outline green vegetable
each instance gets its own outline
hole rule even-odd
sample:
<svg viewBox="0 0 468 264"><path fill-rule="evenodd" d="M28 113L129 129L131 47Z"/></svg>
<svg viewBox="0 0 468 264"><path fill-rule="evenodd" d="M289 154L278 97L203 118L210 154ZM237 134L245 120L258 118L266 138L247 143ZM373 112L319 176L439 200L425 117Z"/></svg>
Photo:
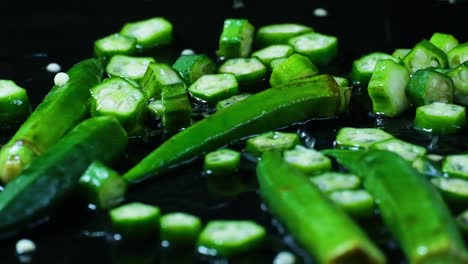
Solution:
<svg viewBox="0 0 468 264"><path fill-rule="evenodd" d="M449 34L442 33L436 32L431 37L429 41L444 52L447 53L455 47L458 46L459 42L453 35Z"/></svg>
<svg viewBox="0 0 468 264"><path fill-rule="evenodd" d="M227 19L224 21L223 30L219 42L219 50L216 52L218 56L228 59L233 58L244 58L249 56L251 49L255 28L245 19Z"/></svg>
<svg viewBox="0 0 468 264"><path fill-rule="evenodd" d="M375 68L377 62L381 60L392 60L396 63L399 63L399 59L391 55L385 53L379 52L374 52L361 57L353 62L352 72L351 73L351 77L353 80L363 84L367 84L370 80Z"/></svg>
<svg viewBox="0 0 468 264"><path fill-rule="evenodd" d="M256 57L261 60L263 64L268 65L275 59L282 58L286 58L290 56L294 53L294 49L292 46L284 44L280 44L276 45L272 45L252 53L252 57Z"/></svg>
<svg viewBox="0 0 468 264"><path fill-rule="evenodd" d="M316 174L322 172L331 170L331 160L319 152L313 149L309 149L304 147L300 145L296 145L295 149L288 150L284 152L284 158L286 162L292 167L296 168L304 173L311 174Z"/></svg>
<svg viewBox="0 0 468 264"><path fill-rule="evenodd" d="M178 72L187 85L191 85L193 83L202 76L208 74L214 74L216 71L216 65L210 58L205 55L201 54L195 54L191 55L183 55L178 58L172 67Z"/></svg>
<svg viewBox="0 0 468 264"><path fill-rule="evenodd" d="M160 211L159 207L154 206L137 202L133 202L120 206L109 211L109 213L113 231L119 233L125 237L138 239L147 238L156 235L159 230L160 224Z"/></svg>
<svg viewBox="0 0 468 264"><path fill-rule="evenodd" d="M283 84L293 80L298 79L309 77L318 74L318 70L316 66L306 57L298 54L294 54L281 63L275 67L273 69L270 80L270 85L273 87Z"/></svg>
<svg viewBox="0 0 468 264"><path fill-rule="evenodd" d="M336 76L333 76L333 77L337 83L340 87L349 87L349 83L347 78L340 77Z"/></svg>
<svg viewBox="0 0 468 264"><path fill-rule="evenodd" d="M208 171L209 173L219 175L224 175L231 174L236 171L239 167L241 159L241 155L239 152L229 149L221 149L207 154L204 159L204 169Z"/></svg>
<svg viewBox="0 0 468 264"><path fill-rule="evenodd" d="M374 196L384 222L401 246L407 258L409 263L468 263L468 255L461 236L447 207L434 187L406 161L395 153L376 150L367 151L333 150L328 150L324 153L335 157L339 163L347 168L353 173L363 178L364 186L369 193Z"/></svg>
<svg viewBox="0 0 468 264"><path fill-rule="evenodd" d="M420 157L424 156L427 151L425 147L420 146L413 144L394 138L383 141L381 141L371 145L369 149L385 150L393 152L397 154L403 158L408 161L413 161Z"/></svg>
<svg viewBox="0 0 468 264"><path fill-rule="evenodd" d="M96 161L91 164L80 178L78 187L83 195L87 200L89 202L101 208L106 209L113 207L123 200L126 192L126 183L117 172L109 168L100 162Z"/></svg>
<svg viewBox="0 0 468 264"><path fill-rule="evenodd" d="M287 58L277 58L279 59L275 59L271 61L270 65L270 69L273 70L279 65L283 62L287 60Z"/></svg>
<svg viewBox="0 0 468 264"><path fill-rule="evenodd" d="M245 150L255 155L260 156L264 152L274 150L287 150L292 148L299 143L299 136L295 133L271 132L267 132L251 138L247 139L246 146Z"/></svg>
<svg viewBox="0 0 468 264"><path fill-rule="evenodd" d="M162 101L163 100L152 100L148 103L147 108L147 109L153 117L157 119L162 118L163 114L164 108Z"/></svg>
<svg viewBox="0 0 468 264"><path fill-rule="evenodd" d="M467 179L468 179L468 154L463 154L461 155L450 155L446 156L443 165L442 169L443 171L451 176L456 177Z"/></svg>
<svg viewBox="0 0 468 264"><path fill-rule="evenodd" d="M448 52L447 56L448 58L448 66L450 66L450 68L454 68L463 63L467 61L468 61L468 42L459 45Z"/></svg>
<svg viewBox="0 0 468 264"><path fill-rule="evenodd" d="M166 243L170 246L193 246L196 242L200 232L202 228L201 220L197 217L186 213L179 212L176 212L163 215L160 220L160 232L161 240Z"/></svg>
<svg viewBox="0 0 468 264"><path fill-rule="evenodd" d="M453 82L450 78L445 75L433 70L429 69L422 69L424 70L419 70L411 77L409 81L406 89L406 93L408 97L414 104L418 106L430 104L434 102L451 103L453 100Z"/></svg>
<svg viewBox="0 0 468 264"><path fill-rule="evenodd" d="M297 53L307 56L314 64L321 65L327 65L336 57L338 48L338 42L337 37L320 34L315 32L311 32L290 39L288 44L292 45Z"/></svg>
<svg viewBox="0 0 468 264"><path fill-rule="evenodd" d="M424 40L416 44L414 48L402 59L403 63L407 68L411 74L415 73L418 70L427 68L431 67L438 68L445 68L448 66L447 59L447 55L441 50L435 46L431 42Z"/></svg>
<svg viewBox="0 0 468 264"><path fill-rule="evenodd" d="M187 93L185 84L181 81L180 83L168 86L162 86L162 96L163 114L162 119L164 128L167 132L171 133L176 132L183 128L190 126L191 122L191 108Z"/></svg>
<svg viewBox="0 0 468 264"><path fill-rule="evenodd" d="M463 232L466 234L468 234L468 210L467 210L462 213L456 218L458 225L462 231Z"/></svg>
<svg viewBox="0 0 468 264"><path fill-rule="evenodd" d="M412 50L410 49L395 49L393 53L392 52L392 56L401 60L402 59Z"/></svg>
<svg viewBox="0 0 468 264"><path fill-rule="evenodd" d="M457 67L451 71L447 73L447 77L448 76L452 79L454 87L454 93L455 101L459 103L464 105L468 105L468 62L464 62L466 63L461 64Z"/></svg>
<svg viewBox="0 0 468 264"><path fill-rule="evenodd" d="M0 126L17 122L21 122L28 116L31 110L28 97L27 92L24 88L17 86L13 81L7 80L0 80L0 123L3 123Z"/></svg>
<svg viewBox="0 0 468 264"><path fill-rule="evenodd" d="M150 63L156 61L151 57L134 57L123 55L113 55L109 61L106 67L106 72L111 76L117 76L130 79L134 81L138 81L143 78L148 67Z"/></svg>
<svg viewBox="0 0 468 264"><path fill-rule="evenodd" d="M171 43L173 38L172 35L173 26L169 21L164 18L160 17L155 17L149 19L133 22L126 23L122 29L121 28L120 34L127 36L136 38L138 45L143 48L151 48L155 46L159 46L169 44Z"/></svg>
<svg viewBox="0 0 468 264"><path fill-rule="evenodd" d="M99 39L94 42L94 54L99 57L110 57L114 55L120 54L129 55L133 54L136 51L137 41L135 38L126 36L116 33Z"/></svg>
<svg viewBox="0 0 468 264"><path fill-rule="evenodd" d="M317 188L308 181L307 177L295 170L291 170L279 153L266 152L262 157L257 167L257 175L259 183L260 193L269 208L287 228L296 240L302 245L305 250L316 258L319 263L386 263L385 257L358 226L342 211L338 208Z"/></svg>
<svg viewBox="0 0 468 264"><path fill-rule="evenodd" d="M465 125L466 121L465 107L460 106L456 105L436 102L428 105L421 106L416 109L416 116L414 122L414 126L419 129L429 132L445 134L450 133L454 133L461 129Z"/></svg>
<svg viewBox="0 0 468 264"><path fill-rule="evenodd" d="M0 179L5 183L16 177L32 160L46 152L53 145L86 116L89 110L88 106L88 102L90 95L89 89L101 80L102 72L102 66L100 62L94 59L90 59L81 62L66 73L70 76L70 80L63 86L54 86L35 110L22 125L16 133L2 149L0 153Z"/></svg>
<svg viewBox="0 0 468 264"><path fill-rule="evenodd" d="M266 77L267 69L263 63L259 59L255 58L236 58L227 60L219 67L218 72L221 73L229 73L234 74L237 80L240 85L248 85L255 84L260 82Z"/></svg>
<svg viewBox="0 0 468 264"><path fill-rule="evenodd" d="M326 192L331 192L343 190L350 190L359 188L361 182L360 178L355 175L347 173L331 172L327 172L310 178L311 182L315 184L321 191Z"/></svg>
<svg viewBox="0 0 468 264"><path fill-rule="evenodd" d="M360 149L360 148L364 149L368 148L375 143L384 141L393 138L393 136L382 130L377 128L358 128L346 127L341 129L340 129L336 137L335 143L337 147L343 148Z"/></svg>
<svg viewBox="0 0 468 264"><path fill-rule="evenodd" d="M30 220L43 216L48 213L73 192L78 183L81 176L93 161L97 160L106 163L110 162L123 152L126 146L127 140L126 134L116 119L112 117L98 117L83 121L44 154L33 161L13 180L8 184L0 195L0 230L5 231L28 226Z"/></svg>
<svg viewBox="0 0 468 264"><path fill-rule="evenodd" d="M216 105L216 110L219 111L226 108L230 107L230 106L251 96L252 95L247 93L243 93L241 94L235 95L224 100L219 101Z"/></svg>
<svg viewBox="0 0 468 264"><path fill-rule="evenodd" d="M239 220L215 220L207 223L207 224L201 233L198 240L198 251L203 254L221 256L232 256L237 255L251 251L261 246L265 240L266 234L265 228L251 221Z"/></svg>
<svg viewBox="0 0 468 264"><path fill-rule="evenodd" d="M152 62L148 66L141 82L141 86L147 97L150 98L154 97L159 98L161 94L163 87L169 87L170 90L172 86L182 86L186 89L184 84L179 76L169 65Z"/></svg>
<svg viewBox="0 0 468 264"><path fill-rule="evenodd" d="M255 134L273 130L290 124L307 120L316 117L331 117L337 114L340 103L339 89L332 76L326 75L322 75L314 77L295 81L281 86L265 90L212 115L198 122L174 136L165 142L124 175L125 179L131 182L136 182L150 175L158 175L178 163L191 159L209 151L215 150L239 139Z"/></svg>
<svg viewBox="0 0 468 264"><path fill-rule="evenodd" d="M331 200L334 202L347 213L351 216L357 218L364 218L372 215L375 209L375 205L374 198L367 191L363 190L340 190L338 191L334 191L328 194Z"/></svg>
<svg viewBox="0 0 468 264"><path fill-rule="evenodd" d="M311 27L300 24L290 23L285 23L283 24L276 24L264 26L260 28L257 32L256 37L256 44L261 47L277 44L288 44L289 39L296 36L311 32L314 30Z"/></svg>
<svg viewBox="0 0 468 264"><path fill-rule="evenodd" d="M194 96L213 104L237 94L238 90L238 84L235 76L232 74L223 73L225 74L219 74L205 75L201 77L191 85L187 90Z"/></svg>
<svg viewBox="0 0 468 264"><path fill-rule="evenodd" d="M455 204L460 204L465 206L468 201L468 181L463 179L455 178L451 178L438 177L430 180L441 192L442 196L446 199L448 203Z"/></svg>

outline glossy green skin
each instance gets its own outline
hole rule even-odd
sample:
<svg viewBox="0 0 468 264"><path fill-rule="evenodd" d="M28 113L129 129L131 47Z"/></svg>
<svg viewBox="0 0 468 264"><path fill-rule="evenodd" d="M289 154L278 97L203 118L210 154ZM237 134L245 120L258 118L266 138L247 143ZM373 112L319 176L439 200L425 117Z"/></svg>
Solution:
<svg viewBox="0 0 468 264"><path fill-rule="evenodd" d="M272 130L318 117L331 117L337 115L340 102L339 88L331 75L321 75L312 78L295 81L285 85L265 90L249 97L198 122L177 134L165 142L124 175L126 181L136 182L151 175L158 175L172 166L185 162L207 152L217 149L232 142L248 136Z"/></svg>
<svg viewBox="0 0 468 264"><path fill-rule="evenodd" d="M117 33L104 37L95 41L94 46L94 54L98 57L111 57L118 54L130 55L136 52L137 48L137 41L135 38L122 35ZM126 47L119 47L111 49L105 47L106 42L117 42L123 46L124 45Z"/></svg>
<svg viewBox="0 0 468 264"><path fill-rule="evenodd" d="M39 105L0 152L0 178L3 182L7 182L13 179L26 166L35 158L43 154L72 128L78 124L88 113L89 109L90 88L102 80L103 68L101 62L95 59L88 59L79 63L67 72L70 78L69 82L62 86L54 86Z"/></svg>
<svg viewBox="0 0 468 264"><path fill-rule="evenodd" d="M190 126L191 122L191 107L186 90L187 90L185 83L181 82L176 84L164 86L162 88L162 106L163 104L162 119L164 128L167 132L172 133L176 132L181 129Z"/></svg>
<svg viewBox="0 0 468 264"><path fill-rule="evenodd" d="M210 58L205 55L201 54L195 54L191 55L184 55L178 58L172 67L178 72L187 85L190 85L196 81L200 76L207 74L214 74L216 71L216 65Z"/></svg>
<svg viewBox="0 0 468 264"><path fill-rule="evenodd" d="M454 220L442 198L434 187L406 161L395 153L376 150L367 151L335 150L323 151L328 155L335 157L339 163L364 180L364 187L375 197L384 222L400 244L410 263L418 264L433 263L444 263L449 264L468 263L468 254Z"/></svg>
<svg viewBox="0 0 468 264"><path fill-rule="evenodd" d="M453 95L454 87L453 82L450 78L443 74L434 70L428 69L417 70L411 77L406 88L406 93L408 97L416 106L420 106L430 104L436 102L451 103L453 100ZM439 84L444 84L444 88Z"/></svg>
<svg viewBox="0 0 468 264"><path fill-rule="evenodd" d="M313 76L319 73L318 68L306 57L302 55L298 54L294 54L278 65L273 70L269 82L272 87L278 86L286 83L292 80L304 78L308 77Z"/></svg>
<svg viewBox="0 0 468 264"><path fill-rule="evenodd" d="M91 163L96 160L106 163L110 162L123 152L127 143L127 135L116 119L112 117L95 117L82 122L55 145L46 153L32 162L21 174L8 184L0 196L0 230L7 231L17 227L23 228L27 221L43 216L71 193L76 187L81 176Z"/></svg>
<svg viewBox="0 0 468 264"><path fill-rule="evenodd" d="M416 113L414 123L414 128L433 133L440 134L452 134L457 132L466 125L466 113L465 108L461 106L441 103L434 103L430 105L421 106L416 109ZM439 109L440 115L436 115L428 111L434 104L439 104L444 107ZM458 112L447 115L449 108L455 108Z"/></svg>
<svg viewBox="0 0 468 264"><path fill-rule="evenodd" d="M225 19L223 27L223 31L220 37L219 44L219 50L215 53L219 56L227 59L231 58L246 57L250 54L255 29L253 25L249 23L249 21L245 19Z"/></svg>
<svg viewBox="0 0 468 264"><path fill-rule="evenodd" d="M142 90L147 94L147 98L158 98L161 96L162 88L166 86L170 86L182 82L178 74L169 66L165 64L158 63L154 63L154 62L149 64L147 69L140 83L141 83Z"/></svg>
<svg viewBox="0 0 468 264"><path fill-rule="evenodd" d="M305 56L309 58L314 64L322 66L328 65L336 57L338 50L338 39L333 36L324 35L316 32L312 32L306 34L300 35L289 40L289 44L295 48L296 52ZM311 48L303 48L298 44L301 40L301 39L318 43L323 43L320 45L315 45ZM331 41L324 46L323 41L318 39L325 39Z"/></svg>
<svg viewBox="0 0 468 264"><path fill-rule="evenodd" d="M468 41L464 43L459 45L451 50L447 54L448 60L448 64L450 68L454 68L468 60Z"/></svg>
<svg viewBox="0 0 468 264"><path fill-rule="evenodd" d="M455 101L460 104L467 105L468 105L468 61L467 61L446 74L451 78L452 78L454 86L454 93Z"/></svg>
<svg viewBox="0 0 468 264"><path fill-rule="evenodd" d="M375 52L365 55L358 59L353 62L352 70L351 75L352 80L356 81L362 84L367 84L370 80L375 68L375 64L380 60L392 60L397 63L399 63L399 59L397 57L381 52ZM374 65L374 67L368 68L362 65Z"/></svg>
<svg viewBox="0 0 468 264"><path fill-rule="evenodd" d="M128 203L115 208L109 211L109 215L113 231L122 235L127 238L136 239L143 239L151 237L158 233L160 226L160 221L161 211L159 207L139 202L131 202L133 203Z"/></svg>
<svg viewBox="0 0 468 264"><path fill-rule="evenodd" d="M414 46L414 47L402 60L403 63L407 68L411 74L415 73L418 69L424 69L430 67L446 68L448 66L447 55L441 50L435 46L431 42L424 40ZM419 56L424 54L424 58L422 62L419 57Z"/></svg>
<svg viewBox="0 0 468 264"><path fill-rule="evenodd" d="M26 89L18 86L12 81L8 80L0 80L6 88L7 87L11 86L16 88L16 92L6 96L0 99L0 128L4 126L10 125L14 123L23 121L29 114L31 110L29 100ZM0 89L3 87L0 85Z"/></svg>
<svg viewBox="0 0 468 264"><path fill-rule="evenodd" d="M452 49L457 46L458 46L459 42L453 35L449 34L441 33L437 32L432 35L432 36L429 41L437 47L446 53L447 53Z"/></svg>
<svg viewBox="0 0 468 264"><path fill-rule="evenodd" d="M162 241L167 241L171 247L178 246L194 246L201 231L202 227L202 223L200 219L196 216L191 215L186 213L178 212L174 212L167 214L163 215L160 219L160 236Z"/></svg>
<svg viewBox="0 0 468 264"><path fill-rule="evenodd" d="M283 24L279 24L267 25L262 27L257 31L256 38L256 45L262 47L270 45L279 44L288 44L289 39L296 36L315 31L311 27L300 24L288 23ZM269 28L274 27L286 27L293 28L293 30L284 30L273 32L270 31Z"/></svg>
<svg viewBox="0 0 468 264"><path fill-rule="evenodd" d="M284 162L280 152L265 152L257 167L257 171L260 193L271 211L275 214L307 252L314 256L320 263L328 264L337 263L386 263L385 257L358 226L340 209L331 201L316 187L309 182L308 178L292 169Z"/></svg>

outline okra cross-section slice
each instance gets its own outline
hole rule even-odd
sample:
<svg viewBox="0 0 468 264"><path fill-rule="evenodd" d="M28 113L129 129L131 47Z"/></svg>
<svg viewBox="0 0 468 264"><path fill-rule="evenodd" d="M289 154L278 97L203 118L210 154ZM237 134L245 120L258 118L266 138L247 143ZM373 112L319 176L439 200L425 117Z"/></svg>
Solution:
<svg viewBox="0 0 468 264"><path fill-rule="evenodd" d="M283 24L279 24L267 25L262 27L257 31L256 38L256 44L261 47L277 44L287 44L289 40L293 37L307 33L312 32L313 28L301 24L289 23L285 23Z"/></svg>
<svg viewBox="0 0 468 264"><path fill-rule="evenodd" d="M22 121L28 116L30 112L30 108L29 99L27 93L25 89L16 85L13 81L9 80L0 80L0 123L5 124L9 124Z"/></svg>
<svg viewBox="0 0 468 264"><path fill-rule="evenodd" d="M405 67L391 60L384 59L386 60L379 60L376 65L368 86L368 92L372 102L374 113L386 116L393 117L403 113L410 105L405 93L405 89L410 78L409 74Z"/></svg>
<svg viewBox="0 0 468 264"><path fill-rule="evenodd" d="M468 105L468 60L451 71L447 73L447 77L448 76L452 79L454 86L454 93L455 101L459 103L464 105Z"/></svg>
<svg viewBox="0 0 468 264"><path fill-rule="evenodd" d="M361 184L360 178L355 175L347 173L331 172L327 172L310 178L310 181L318 187L321 191L326 192L330 192L342 190L350 190L359 188Z"/></svg>
<svg viewBox="0 0 468 264"><path fill-rule="evenodd" d="M376 63L380 60L392 60L397 63L400 61L397 58L391 55L385 53L379 52L375 52L363 56L353 62L352 72L351 73L351 77L353 80L362 84L367 84L370 80L376 66Z"/></svg>
<svg viewBox="0 0 468 264"><path fill-rule="evenodd" d="M229 149L221 149L207 154L204 159L204 169L208 171L209 173L219 175L224 175L231 174L237 170L240 164L241 159L241 155L239 152Z"/></svg>
<svg viewBox="0 0 468 264"><path fill-rule="evenodd" d="M256 249L262 245L266 236L266 231L264 227L252 221L242 220L211 220L205 227L200 234L197 245L198 245L198 251L203 254L221 256L233 256L248 252Z"/></svg>
<svg viewBox="0 0 468 264"><path fill-rule="evenodd" d="M164 128L167 132L172 133L176 132L183 128L190 126L191 122L191 108L186 88L185 83L182 82L171 85L167 85L162 87L162 95L163 113L162 120Z"/></svg>
<svg viewBox="0 0 468 264"><path fill-rule="evenodd" d="M125 237L137 239L140 238L147 238L156 235L159 230L160 224L160 211L159 207L154 206L137 202L122 205L109 211L110 218L113 231L122 235Z"/></svg>
<svg viewBox="0 0 468 264"><path fill-rule="evenodd" d="M171 246L169 247L178 246L194 246L196 242L200 232L202 228L202 224L200 218L186 213L178 212L168 213L160 217L160 236L164 246Z"/></svg>
<svg viewBox="0 0 468 264"><path fill-rule="evenodd" d="M315 64L320 65L327 65L336 57L337 53L338 45L338 41L336 37L322 34L314 32L310 32L290 39L289 44L293 46L296 52L306 56Z"/></svg>
<svg viewBox="0 0 468 264"><path fill-rule="evenodd" d="M264 48L253 53L252 52L252 57L256 57L262 61L265 65L270 65L271 61L275 59L282 58L286 58L290 56L294 53L294 49L292 46L285 44L279 44L277 45L272 45Z"/></svg>
<svg viewBox="0 0 468 264"><path fill-rule="evenodd" d="M464 126L466 122L466 118L465 107L460 106L456 105L436 102L428 105L421 106L416 109L416 116L414 122L414 126L419 129L429 132L444 134L447 133L455 133Z"/></svg>
<svg viewBox="0 0 468 264"><path fill-rule="evenodd" d="M193 54L189 55L183 55L179 57L173 65L173 69L177 71L180 75L187 85L190 85L200 78L202 76L208 74L214 74L216 71L216 65L210 58L205 55L201 54Z"/></svg>
<svg viewBox="0 0 468 264"><path fill-rule="evenodd" d="M248 85L258 83L262 81L265 77L267 72L267 68L259 59L255 58L237 58L233 59L230 59L226 61L219 67L218 72L221 73L229 73L234 74L237 80L240 85Z"/></svg>
<svg viewBox="0 0 468 264"><path fill-rule="evenodd" d="M462 154L458 155L448 155L445 159L442 168L443 171L449 175L455 177L463 178L468 180L468 154Z"/></svg>
<svg viewBox="0 0 468 264"><path fill-rule="evenodd" d="M108 115L116 117L126 129L130 129L134 128L140 119L145 105L145 96L141 91L125 79L118 77L113 77L103 81L91 89L91 116L99 116Z"/></svg>
<svg viewBox="0 0 468 264"><path fill-rule="evenodd" d="M295 133L271 132L267 132L251 138L246 141L246 151L255 155L259 155L266 151L275 150L286 150L292 148L299 143L299 136Z"/></svg>
<svg viewBox="0 0 468 264"><path fill-rule="evenodd" d="M116 33L111 35L104 37L95 41L94 46L94 52L96 56L101 57L110 57L114 55L119 54L129 55L135 52L137 47L137 40L134 38Z"/></svg>
<svg viewBox="0 0 468 264"><path fill-rule="evenodd" d="M206 101L209 103L214 104L219 101L226 99L238 93L238 83L234 74L211 74L209 75L205 75L201 77L190 86L188 90L192 95L196 97Z"/></svg>
<svg viewBox="0 0 468 264"><path fill-rule="evenodd" d="M274 87L288 82L292 80L299 79L316 75L319 72L317 67L306 57L302 55L298 54L294 54L281 63L274 67L269 81L271 86Z"/></svg>
<svg viewBox="0 0 468 264"><path fill-rule="evenodd" d="M109 168L99 161L94 161L88 168L80 178L79 183L79 189L82 194L87 200L89 202L100 208L105 209L113 207L123 200L125 195L127 185L126 183L117 172Z"/></svg>
<svg viewBox="0 0 468 264"><path fill-rule="evenodd" d="M222 57L227 59L232 58L239 58L248 57L250 53L254 35L254 26L246 19L227 19L224 21L223 30L219 42L219 48L217 52L216 52L219 57Z"/></svg>
<svg viewBox="0 0 468 264"><path fill-rule="evenodd" d="M453 203L453 205L464 204L468 201L468 181L463 179L457 178L452 178L438 177L432 179L431 182L438 188L442 195L449 203Z"/></svg>
<svg viewBox="0 0 468 264"><path fill-rule="evenodd" d="M144 75L150 63L156 61L150 57L134 57L123 55L114 55L110 60L106 68L106 72L111 76L117 76L131 79L137 81L141 79Z"/></svg>
<svg viewBox="0 0 468 264"><path fill-rule="evenodd" d="M455 47L458 46L459 42L453 35L449 34L436 32L431 37L429 41L437 47L446 53L447 53Z"/></svg>
<svg viewBox="0 0 468 264"><path fill-rule="evenodd" d="M397 154L406 160L413 161L420 157L424 156L427 151L425 147L420 146L413 144L394 138L372 144L369 149L374 149L385 150L393 152Z"/></svg>
<svg viewBox="0 0 468 264"><path fill-rule="evenodd" d="M340 129L336 137L335 145L338 147L343 148L359 149L360 148L369 148L372 144L393 138L392 135L380 129L376 128L358 128L346 127L341 129Z"/></svg>
<svg viewBox="0 0 468 264"><path fill-rule="evenodd" d="M395 49L393 53L391 54L392 56L401 60L402 59L412 50L410 49Z"/></svg>
<svg viewBox="0 0 468 264"><path fill-rule="evenodd" d="M165 64L162 64L153 62L149 64L141 81L141 85L142 89L146 94L148 98L154 97L158 98L161 94L162 87L169 86L174 84L181 83L182 81L178 74L169 66Z"/></svg>
<svg viewBox="0 0 468 264"><path fill-rule="evenodd" d="M298 144L294 149L285 151L284 156L285 161L291 166L305 173L310 174L316 174L322 172L331 170L331 160L320 152L313 149L306 148Z"/></svg>
<svg viewBox="0 0 468 264"><path fill-rule="evenodd" d="M162 101L163 100L154 100L154 99L150 101L147 106L147 109L151 115L153 117L156 119L162 118L163 114L164 108Z"/></svg>
<svg viewBox="0 0 468 264"><path fill-rule="evenodd" d="M160 17L156 17L148 19L134 22L130 22L124 25L120 32L120 34L127 36L136 38L138 45L144 48L150 48L155 46L159 46L169 44L172 42L172 35L173 27L171 23L164 18Z"/></svg>
<svg viewBox="0 0 468 264"><path fill-rule="evenodd" d="M448 52L447 57L448 55L448 64L450 68L454 68L463 63L467 61L468 61L468 42L459 45Z"/></svg>
<svg viewBox="0 0 468 264"><path fill-rule="evenodd" d="M223 109L227 108L232 105L249 97L252 95L247 93L243 93L241 94L235 95L224 100L219 101L216 105L216 110L219 111Z"/></svg>
<svg viewBox="0 0 468 264"><path fill-rule="evenodd" d="M334 202L342 209L351 216L357 218L363 218L372 215L375 209L375 202L373 197L370 193L365 190L337 190L339 191L334 191L328 194L331 200Z"/></svg>
<svg viewBox="0 0 468 264"><path fill-rule="evenodd" d="M438 68L444 68L448 67L447 56L445 53L430 42L426 40L424 40L415 45L415 46L403 59L403 63L412 75L418 70L427 68L431 67Z"/></svg>
<svg viewBox="0 0 468 264"><path fill-rule="evenodd" d="M418 106L430 104L434 102L450 103L453 101L453 97L454 91L453 82L450 78L445 75L434 70L428 69L422 69L413 74L410 79L406 88L406 93L411 101Z"/></svg>

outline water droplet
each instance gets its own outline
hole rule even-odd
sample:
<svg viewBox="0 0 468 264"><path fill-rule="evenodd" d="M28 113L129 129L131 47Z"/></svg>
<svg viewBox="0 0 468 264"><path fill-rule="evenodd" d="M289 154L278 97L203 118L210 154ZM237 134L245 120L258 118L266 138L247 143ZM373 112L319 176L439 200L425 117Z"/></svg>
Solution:
<svg viewBox="0 0 468 264"><path fill-rule="evenodd" d="M55 63L49 63L46 67L46 69L47 71L52 73L56 73L61 71L61 66L59 64Z"/></svg>
<svg viewBox="0 0 468 264"><path fill-rule="evenodd" d="M328 11L326 9L322 8L316 8L313 12L314 16L319 17L324 17L328 16Z"/></svg>

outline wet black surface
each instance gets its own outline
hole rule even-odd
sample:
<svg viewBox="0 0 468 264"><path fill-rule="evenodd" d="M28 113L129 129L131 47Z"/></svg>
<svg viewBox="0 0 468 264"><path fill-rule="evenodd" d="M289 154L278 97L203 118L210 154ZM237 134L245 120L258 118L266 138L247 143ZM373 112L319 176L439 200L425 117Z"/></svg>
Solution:
<svg viewBox="0 0 468 264"><path fill-rule="evenodd" d="M394 48L411 47L422 39L427 38L435 31L450 32L464 42L468 40L466 27L467 1L451 4L447 1L429 1L409 7L408 2L392 1L271 1L267 2L244 0L245 8L235 9L232 1L175 1L162 3L156 0L119 2L86 0L76 2L45 1L4 3L0 20L0 79L11 79L27 89L33 104L37 105L52 85L54 74L46 71L47 64L57 61L65 70L81 59L92 56L92 44L95 39L119 30L124 22L155 16L164 16L174 22L176 42L171 50L157 50L152 53L157 59L162 57L170 61L183 49L188 48L214 56L223 20L227 17L245 17L258 27L269 23L296 22L312 25L318 32L339 36L340 56L331 67L321 71L343 75L349 74L352 59L371 51L392 52ZM255 190L254 164L246 160L237 177L221 181L201 174L201 162L196 161L163 177L135 186L128 194L128 201L142 201L160 206L163 212L183 211L199 215L203 220L216 219L252 219L266 226L271 234L266 248L257 253L229 261L233 263L270 263L277 252L288 249L296 253L300 262L311 263L311 259L297 246L283 229L263 208ZM9 239L0 241L0 263L18 263L14 247L19 238L31 238L38 248L32 259L34 263L191 263L213 262L212 259L196 257L192 249L174 251L162 250L155 241L125 243L114 238L108 231L106 214L91 210L77 200L71 199L47 223ZM383 119L372 117L355 100L350 114L331 120L318 120L291 127L287 131L298 131L308 143L319 149L331 147L338 128L345 126L368 127L380 127L404 140L426 146L430 153L445 154L468 150L467 130L455 136L433 137L419 133L411 128L413 112L397 119ZM390 263L400 263L404 258L376 218L363 224L370 235L388 254ZM123 170L161 142L155 135L144 140L136 139L131 141L126 161L118 169ZM319 7L328 10L328 17L314 17L313 10ZM1 143L8 139L9 132L1 132L0 137ZM232 147L241 149L244 144L238 143Z"/></svg>

